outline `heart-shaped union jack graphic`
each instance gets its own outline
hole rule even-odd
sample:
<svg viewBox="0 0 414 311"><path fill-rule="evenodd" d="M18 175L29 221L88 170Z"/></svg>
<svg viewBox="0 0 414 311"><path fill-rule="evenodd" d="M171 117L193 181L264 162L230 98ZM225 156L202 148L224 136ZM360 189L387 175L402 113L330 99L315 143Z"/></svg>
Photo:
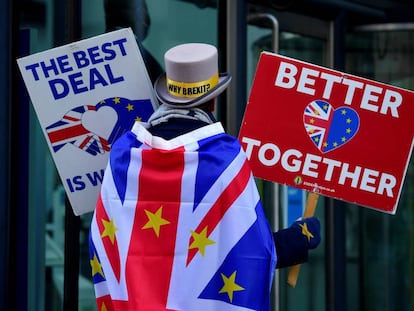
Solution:
<svg viewBox="0 0 414 311"><path fill-rule="evenodd" d="M66 144L70 144L88 153L93 156L109 152L113 142L130 129L136 120L147 121L154 109L151 103L150 99L144 99L132 100L122 97L110 97L102 100L96 104L79 106L75 107L64 115L61 119L46 127L47 134L54 151L57 152L63 148Z"/></svg>
<svg viewBox="0 0 414 311"><path fill-rule="evenodd" d="M303 122L307 133L312 141L321 152L326 153L344 145L352 139L356 134L359 128L359 117L356 111L351 108L344 106L334 109L330 103L320 100L315 100L306 106L303 116Z"/></svg>

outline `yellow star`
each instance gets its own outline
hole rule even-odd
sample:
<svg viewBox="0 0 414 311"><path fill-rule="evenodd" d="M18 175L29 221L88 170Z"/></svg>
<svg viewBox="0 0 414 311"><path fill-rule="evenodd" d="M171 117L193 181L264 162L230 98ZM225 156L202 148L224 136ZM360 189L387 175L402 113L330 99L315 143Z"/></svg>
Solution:
<svg viewBox="0 0 414 311"><path fill-rule="evenodd" d="M108 310L104 302L103 302L101 306L101 307L100 311L108 311Z"/></svg>
<svg viewBox="0 0 414 311"><path fill-rule="evenodd" d="M236 291L241 291L246 289L235 283L235 281L237 271L234 271L230 277L228 279L222 272L221 274L224 284L224 285L219 292L220 293L227 293L230 301L231 303L233 298L233 293Z"/></svg>
<svg viewBox="0 0 414 311"><path fill-rule="evenodd" d="M347 113L345 109L344 108L341 112L342 115L345 115Z"/></svg>
<svg viewBox="0 0 414 311"><path fill-rule="evenodd" d="M136 123L137 122L141 122L142 118L138 116L135 118Z"/></svg>
<svg viewBox="0 0 414 311"><path fill-rule="evenodd" d="M157 237L159 237L160 227L163 225L169 224L171 223L167 220L162 218L162 210L163 206L159 206L161 207L154 213L151 212L147 210L145 210L145 212L148 218L148 222L141 228L143 229L153 229Z"/></svg>
<svg viewBox="0 0 414 311"><path fill-rule="evenodd" d="M104 276L104 272L103 274L102 266L98 260L98 259L95 253L94 256L92 260L90 260L90 264L92 268L92 276L95 276L98 272L103 278Z"/></svg>
<svg viewBox="0 0 414 311"><path fill-rule="evenodd" d="M128 111L132 111L134 108L134 106L132 104L128 103L128 105L126 107Z"/></svg>
<svg viewBox="0 0 414 311"><path fill-rule="evenodd" d="M306 236L308 239L309 242L311 238L314 238L313 234L308 230L307 223L302 223L304 224L299 224L299 225L302 229L302 234Z"/></svg>
<svg viewBox="0 0 414 311"><path fill-rule="evenodd" d="M115 104L119 104L120 102L120 98L119 97L115 97L113 100Z"/></svg>
<svg viewBox="0 0 414 311"><path fill-rule="evenodd" d="M115 234L118 229L115 225L114 222L113 218L109 221L102 219L102 222L104 226L105 227L103 232L102 233L101 238L108 237L109 237L112 244L114 244L115 238Z"/></svg>
<svg viewBox="0 0 414 311"><path fill-rule="evenodd" d="M204 258L205 248L208 245L215 244L215 241L212 240L207 238L207 226L200 232L202 233L198 233L192 230L190 230L192 236L194 240L190 246L189 245L189 249L199 248L198 249L199 251Z"/></svg>

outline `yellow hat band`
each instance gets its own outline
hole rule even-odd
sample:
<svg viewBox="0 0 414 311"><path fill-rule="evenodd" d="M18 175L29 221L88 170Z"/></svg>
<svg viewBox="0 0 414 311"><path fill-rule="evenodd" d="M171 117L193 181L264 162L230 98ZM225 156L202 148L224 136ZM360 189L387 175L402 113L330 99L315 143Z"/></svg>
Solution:
<svg viewBox="0 0 414 311"><path fill-rule="evenodd" d="M219 76L217 72L212 78L203 81L190 83L174 81L166 77L167 89L170 94L174 96L181 97L194 98L202 96L217 85L219 80Z"/></svg>

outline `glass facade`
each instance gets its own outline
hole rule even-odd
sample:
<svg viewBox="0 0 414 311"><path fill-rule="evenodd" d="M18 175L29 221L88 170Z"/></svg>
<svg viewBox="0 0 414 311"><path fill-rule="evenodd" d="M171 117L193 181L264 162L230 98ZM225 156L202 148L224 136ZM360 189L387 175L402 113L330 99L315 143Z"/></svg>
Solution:
<svg viewBox="0 0 414 311"><path fill-rule="evenodd" d="M292 289L286 285L287 269L278 271L274 289L274 310L286 311L307 310L332 310L327 294L330 276L327 267L329 259L329 249L327 245L327 208L341 209L344 232L333 231L343 237L344 251L343 265L333 267L346 279L336 279L344 288L341 300L346 301L342 310L414 310L414 165L411 161L408 167L406 178L397 213L393 216L346 203L319 199L316 215L321 219L323 238L321 245L311 253L308 263L302 266L298 286ZM27 197L27 208L23 209L24 217L15 217L14 225L26 227L27 236L18 239L28 245L23 251L12 249L28 258L22 261L27 267L21 270L25 275L17 275L12 285L25 284L21 303L14 295L8 298L12 305L29 310L64 310L65 282L64 266L65 250L65 211L67 204L64 191L33 109L28 104L27 123L19 125L28 132L26 152L27 156L27 181L20 185ZM219 38L226 30L220 20L219 1L196 1L162 0L151 1L137 0L89 0L80 2L81 24L82 38L87 38L118 27L132 27L144 48L162 68L164 51L175 45L186 42L204 42L220 46ZM346 72L408 89L414 90L414 29L411 24L388 24L375 27L354 27L346 32L344 50L340 51L345 61ZM64 3L52 0L23 1L15 9L19 35L23 43L20 47L27 46L30 54L45 50L66 43L68 12ZM325 29L326 35L316 36L312 24L299 31L295 21L286 22L284 18L278 33L278 52L283 55L329 67L329 31ZM91 213L80 216L79 235L79 257L78 308L82 311L96 310L93 287L91 280L87 242ZM247 70L245 87L248 94L259 54L262 50L274 51L273 33L270 27L249 23L246 34ZM281 199L284 189L259 182L269 218L282 228L284 208ZM278 18L278 13L270 6L268 12ZM9 260L15 260L14 255L5 253ZM234 34L228 32L226 37L229 41ZM19 83L19 77L15 75L13 83ZM266 5L260 9L266 11Z"/></svg>
<svg viewBox="0 0 414 311"><path fill-rule="evenodd" d="M348 222L347 251L349 258L358 259L358 281L361 295L358 307L362 310L373 310L377 309L392 310L409 310L413 308L413 225L414 204L413 204L414 166L411 158L397 212L394 216L385 215L368 209L349 209L350 218ZM374 27L361 27L347 37L347 56L348 70L356 74L389 84L413 90L414 86L414 66L412 58L414 47L412 39L414 29L406 29L401 25L378 25Z"/></svg>

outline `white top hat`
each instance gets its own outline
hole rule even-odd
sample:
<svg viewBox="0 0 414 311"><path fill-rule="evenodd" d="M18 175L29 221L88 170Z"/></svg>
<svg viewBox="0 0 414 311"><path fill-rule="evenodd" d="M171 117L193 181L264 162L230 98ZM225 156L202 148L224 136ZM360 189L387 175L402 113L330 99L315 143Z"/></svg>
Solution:
<svg viewBox="0 0 414 311"><path fill-rule="evenodd" d="M212 45L200 43L189 43L176 46L167 51L164 56L166 73L160 76L155 83L154 87L158 98L164 104L174 107L194 107L202 104L217 96L225 90L229 84L231 79L231 75L218 73L218 55L216 47Z"/></svg>

